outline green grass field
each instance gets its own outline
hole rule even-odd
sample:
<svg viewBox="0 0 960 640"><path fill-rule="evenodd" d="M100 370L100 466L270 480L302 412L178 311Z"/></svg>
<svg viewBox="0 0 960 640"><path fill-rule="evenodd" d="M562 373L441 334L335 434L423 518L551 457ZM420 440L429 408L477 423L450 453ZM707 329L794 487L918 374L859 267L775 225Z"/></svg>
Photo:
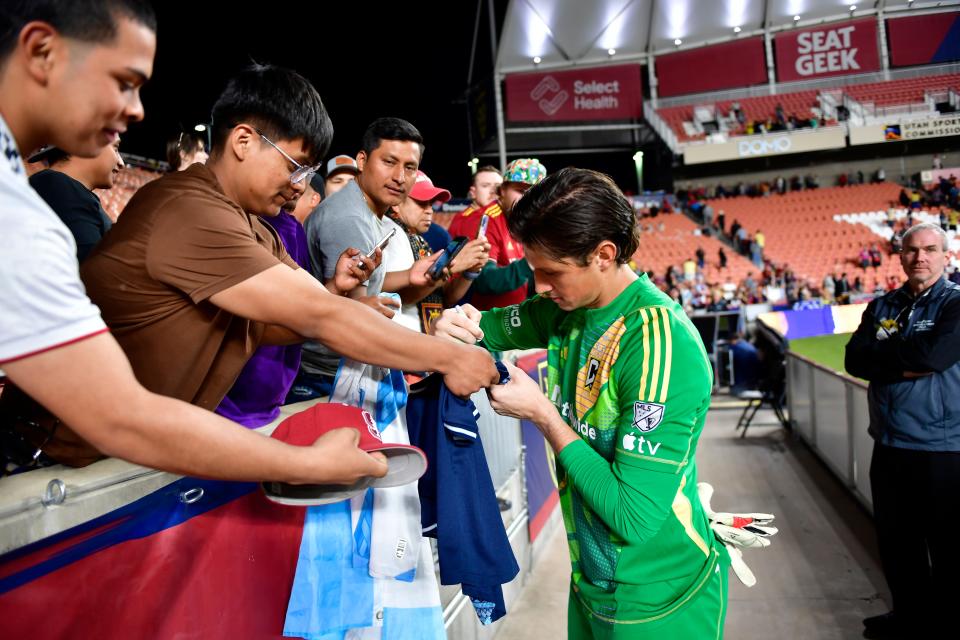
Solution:
<svg viewBox="0 0 960 640"><path fill-rule="evenodd" d="M844 372L844 349L852 334L835 334L799 339L789 340L789 349L797 354L814 361L835 371Z"/></svg>

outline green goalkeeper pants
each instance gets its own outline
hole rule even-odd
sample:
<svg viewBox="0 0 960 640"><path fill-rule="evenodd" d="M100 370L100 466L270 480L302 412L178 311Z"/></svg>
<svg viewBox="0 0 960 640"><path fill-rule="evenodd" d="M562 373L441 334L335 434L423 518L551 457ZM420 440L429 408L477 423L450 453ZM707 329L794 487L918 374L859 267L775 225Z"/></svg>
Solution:
<svg viewBox="0 0 960 640"><path fill-rule="evenodd" d="M722 638L727 605L728 585L728 565L724 562L717 565L718 569L692 602L669 615L642 621L607 621L596 616L582 603L571 587L568 603L568 640L619 640L624 639L639 640L656 638L660 640L709 640Z"/></svg>

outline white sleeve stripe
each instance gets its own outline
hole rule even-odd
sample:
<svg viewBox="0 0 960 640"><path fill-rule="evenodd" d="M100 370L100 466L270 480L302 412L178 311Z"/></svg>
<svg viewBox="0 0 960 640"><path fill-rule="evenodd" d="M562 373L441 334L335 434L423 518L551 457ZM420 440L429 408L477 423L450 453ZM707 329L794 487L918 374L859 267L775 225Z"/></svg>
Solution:
<svg viewBox="0 0 960 640"><path fill-rule="evenodd" d="M476 433L463 428L453 426L445 423L445 428L451 431L465 435L473 439L476 439L477 435Z"/></svg>

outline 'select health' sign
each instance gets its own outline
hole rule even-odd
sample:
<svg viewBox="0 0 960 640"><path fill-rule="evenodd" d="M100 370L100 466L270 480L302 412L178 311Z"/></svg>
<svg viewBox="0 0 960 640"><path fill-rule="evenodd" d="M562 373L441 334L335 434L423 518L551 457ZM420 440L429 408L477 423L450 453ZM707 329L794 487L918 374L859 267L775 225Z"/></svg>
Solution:
<svg viewBox="0 0 960 640"><path fill-rule="evenodd" d="M642 97L639 65L620 65L541 73L510 74L506 79L507 119L512 122L535 121L562 121L634 119L642 117Z"/></svg>

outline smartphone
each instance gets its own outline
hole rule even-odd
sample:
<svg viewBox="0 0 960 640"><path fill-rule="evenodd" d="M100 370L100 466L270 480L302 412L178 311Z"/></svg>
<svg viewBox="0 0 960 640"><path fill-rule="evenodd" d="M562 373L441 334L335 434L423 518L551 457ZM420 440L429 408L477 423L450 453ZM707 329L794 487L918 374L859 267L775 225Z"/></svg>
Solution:
<svg viewBox="0 0 960 640"><path fill-rule="evenodd" d="M390 240L395 234L397 230L397 227L393 227L386 236L383 237L366 255L366 257L372 259L374 256L377 249L383 249L388 244Z"/></svg>
<svg viewBox="0 0 960 640"><path fill-rule="evenodd" d="M490 219L488 215L484 214L481 218L478 229L477 239L481 239L485 238L488 225Z"/></svg>
<svg viewBox="0 0 960 640"><path fill-rule="evenodd" d="M468 243L468 239L464 236L458 236L449 243L442 254L430 268L427 273L428 277L434 280L440 279L442 272L458 254L464 247Z"/></svg>

